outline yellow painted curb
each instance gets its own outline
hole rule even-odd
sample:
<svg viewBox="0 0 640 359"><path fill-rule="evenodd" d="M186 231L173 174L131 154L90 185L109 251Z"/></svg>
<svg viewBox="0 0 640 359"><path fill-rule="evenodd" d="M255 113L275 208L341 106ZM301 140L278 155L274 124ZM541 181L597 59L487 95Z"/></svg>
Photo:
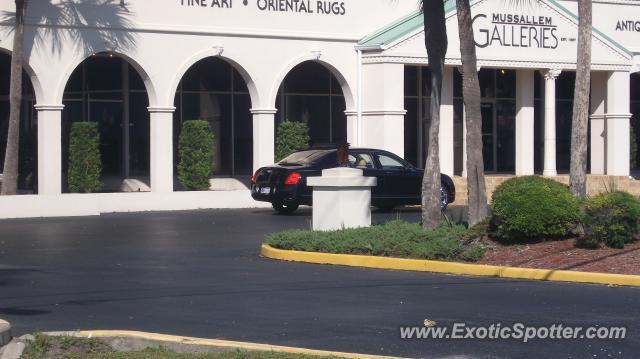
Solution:
<svg viewBox="0 0 640 359"><path fill-rule="evenodd" d="M149 340L169 343L190 345L207 346L221 348L238 349L246 351L268 351L301 354L317 356L332 356L357 359L403 359L398 357L372 355L319 350L282 346L254 343L231 341L215 339L196 338L135 331L117 330L86 330L75 332L81 336L89 338L95 337L107 338L122 337Z"/></svg>
<svg viewBox="0 0 640 359"><path fill-rule="evenodd" d="M632 275L613 274L559 270L538 269L484 265L450 262L359 255L338 254L284 250L274 248L264 243L261 248L261 253L264 257L281 260L299 262L340 265L371 268L444 273L449 274L498 277L505 278L567 282L587 283L624 286L640 286L640 276Z"/></svg>

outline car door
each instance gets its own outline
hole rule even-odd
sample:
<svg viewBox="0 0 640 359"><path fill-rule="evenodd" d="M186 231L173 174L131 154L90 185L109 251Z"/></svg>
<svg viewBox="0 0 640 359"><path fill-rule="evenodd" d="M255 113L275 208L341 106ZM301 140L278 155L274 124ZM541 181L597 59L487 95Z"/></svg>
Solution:
<svg viewBox="0 0 640 359"><path fill-rule="evenodd" d="M419 197L421 185L421 178L418 171L414 171L410 165L397 156L385 151L374 152L374 158L381 172L383 183L381 196L396 199L400 202L409 204L414 202Z"/></svg>

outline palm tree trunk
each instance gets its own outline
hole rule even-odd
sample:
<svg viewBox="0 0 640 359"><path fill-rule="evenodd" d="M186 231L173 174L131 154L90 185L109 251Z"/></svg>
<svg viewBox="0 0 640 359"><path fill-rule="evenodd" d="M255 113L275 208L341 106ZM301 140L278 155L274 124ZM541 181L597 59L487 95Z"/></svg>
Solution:
<svg viewBox="0 0 640 359"><path fill-rule="evenodd" d="M481 130L482 126L481 109L481 96L478 75L476 50L473 32L470 5L469 0L456 0L463 77L462 82L463 99L466 114L467 170L468 205L468 222L470 227L488 217L488 208L484 175L483 147Z"/></svg>
<svg viewBox="0 0 640 359"><path fill-rule="evenodd" d="M441 180L439 158L439 130L441 95L444 62L448 44L447 39L443 0L426 0L423 4L425 43L431 74L430 112L431 118L429 130L429 144L422 186L422 228L426 230L436 228L439 224L441 218L440 195Z"/></svg>
<svg viewBox="0 0 640 359"><path fill-rule="evenodd" d="M587 149L589 106L590 84L591 56L592 18L592 0L578 0L578 14L579 18L577 52L576 76L573 107L572 124L571 149L570 178L570 189L572 193L582 199L586 198L586 183Z"/></svg>
<svg viewBox="0 0 640 359"><path fill-rule="evenodd" d="M15 0L16 10L13 49L11 60L10 89L9 99L10 103L10 109L8 130L2 184L1 195L13 195L17 193L18 168L19 144L20 116L20 108L22 100L22 79L23 57L24 14L26 9L26 0Z"/></svg>

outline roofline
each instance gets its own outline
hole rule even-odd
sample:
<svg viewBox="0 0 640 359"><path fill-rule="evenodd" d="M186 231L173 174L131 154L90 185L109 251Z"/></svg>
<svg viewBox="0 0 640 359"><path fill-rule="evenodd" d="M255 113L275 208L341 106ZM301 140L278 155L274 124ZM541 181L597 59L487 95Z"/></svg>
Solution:
<svg viewBox="0 0 640 359"><path fill-rule="evenodd" d="M397 34L393 34L390 39L376 43L372 41L393 30L401 27L418 16L422 14L422 10L418 10L390 24L370 35L366 36L359 41L356 49L365 50L382 50L384 46L396 41L406 35L424 27L424 18L420 24L412 26L406 29L401 29ZM634 53L621 44L614 40L599 29L592 26L592 37L594 34L603 39L614 47L623 52L632 59L634 58ZM555 0L542 0L548 2L576 21L579 21L578 16ZM456 12L455 0L445 0L445 18Z"/></svg>

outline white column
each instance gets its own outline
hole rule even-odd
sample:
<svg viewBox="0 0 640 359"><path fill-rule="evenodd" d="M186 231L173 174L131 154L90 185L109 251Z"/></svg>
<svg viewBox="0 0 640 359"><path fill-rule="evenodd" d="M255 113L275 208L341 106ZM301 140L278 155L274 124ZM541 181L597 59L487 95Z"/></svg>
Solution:
<svg viewBox="0 0 640 359"><path fill-rule="evenodd" d="M345 112L347 123L347 141L351 147L355 147L359 146L358 141L358 111L353 111L347 110Z"/></svg>
<svg viewBox="0 0 640 359"><path fill-rule="evenodd" d="M590 127L590 174L604 175L606 171L606 146L605 137L606 123L605 118L608 72L591 72L591 106Z"/></svg>
<svg viewBox="0 0 640 359"><path fill-rule="evenodd" d="M399 156L404 158L404 116L407 112L404 108L404 65L392 63L363 64L363 86L366 90L363 97L362 142L359 146L378 148L387 150Z"/></svg>
<svg viewBox="0 0 640 359"><path fill-rule="evenodd" d="M630 94L630 74L627 72L611 72L608 77L607 85L606 108L606 169L607 175L616 176L628 176L630 172L629 164L630 158Z"/></svg>
<svg viewBox="0 0 640 359"><path fill-rule="evenodd" d="M544 165L543 176L557 176L556 163L556 109L555 80L562 70L554 69L543 72L545 80L545 98L544 105L545 109L544 130Z"/></svg>
<svg viewBox="0 0 640 359"><path fill-rule="evenodd" d="M277 109L250 109L253 116L253 168L254 174L259 168L273 164L275 159L275 114L277 113Z"/></svg>
<svg viewBox="0 0 640 359"><path fill-rule="evenodd" d="M439 153L441 173L453 176L454 172L454 118L453 95L453 67L445 66L443 72L443 77L441 97L440 117L439 138Z"/></svg>
<svg viewBox="0 0 640 359"><path fill-rule="evenodd" d="M173 114L176 107L147 107L150 114L150 183L152 192L173 192L173 187Z"/></svg>
<svg viewBox="0 0 640 359"><path fill-rule="evenodd" d="M37 145L38 159L38 194L43 195L53 195L61 193L62 185L62 147L61 124L61 115L64 105L36 105L35 108L38 113Z"/></svg>
<svg viewBox="0 0 640 359"><path fill-rule="evenodd" d="M519 176L526 175L534 175L534 74L533 70L523 70L517 70L516 77L516 115L515 138L516 153L515 156L515 174Z"/></svg>

